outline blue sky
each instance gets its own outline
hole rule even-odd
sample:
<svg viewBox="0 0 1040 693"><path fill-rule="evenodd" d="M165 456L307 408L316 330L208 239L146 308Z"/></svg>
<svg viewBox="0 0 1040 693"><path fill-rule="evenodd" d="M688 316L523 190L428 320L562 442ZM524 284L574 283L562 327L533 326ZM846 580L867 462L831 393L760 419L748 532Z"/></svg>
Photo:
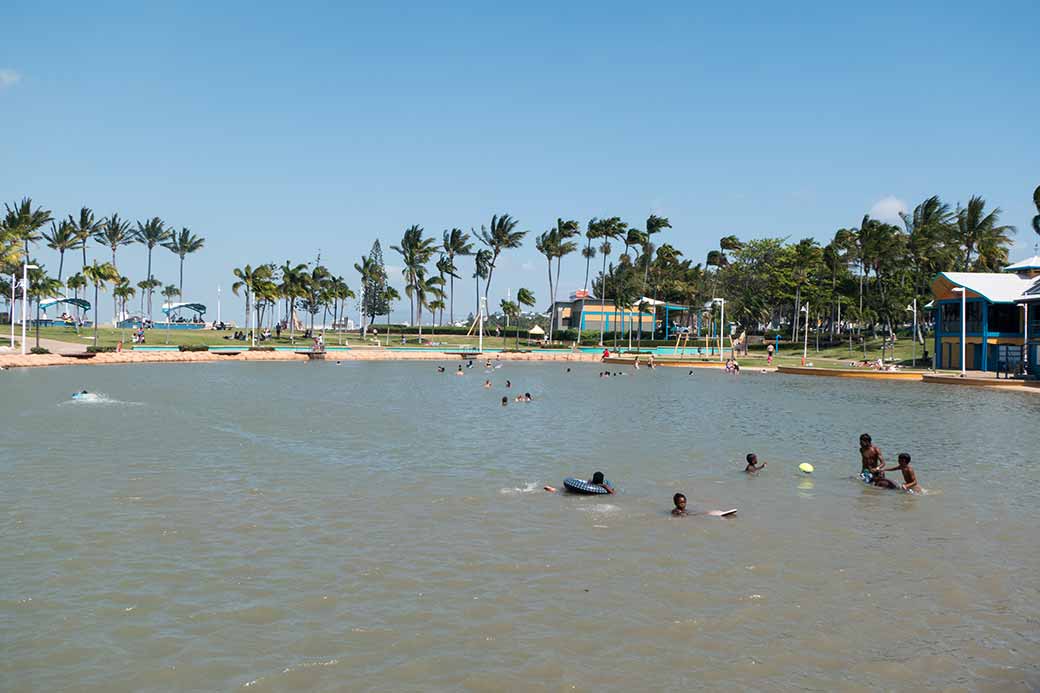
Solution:
<svg viewBox="0 0 1040 693"><path fill-rule="evenodd" d="M13 1L5 6L0 59L0 198L7 202L28 195L61 215L85 205L136 220L156 215L205 237L208 246L185 264L185 297L214 305L218 283L225 287L225 315L234 314L227 298L231 268L248 263L321 260L356 288L355 260L380 238L388 265L399 264L389 248L408 225L419 224L438 237L444 228L486 225L493 213L510 212L533 237L561 217L617 216L638 225L652 212L670 217L674 228L662 238L699 260L725 235L829 238L873 209L883 216L935 193L954 204L980 193L1019 229L1012 258L1033 254L1031 192L1040 182L1039 6L1034 2L974 3L747 3L707 6L694 3L564 3L380 4L361 8L339 3L66 3ZM547 293L544 265L531 241L502 259L492 287L493 301L521 285L532 288L544 306ZM143 248L120 250L119 268L135 280L145 277ZM581 285L585 266L576 255L565 261L561 295ZM176 282L176 257L164 250L157 254L156 277ZM467 266L460 312L471 308Z"/></svg>

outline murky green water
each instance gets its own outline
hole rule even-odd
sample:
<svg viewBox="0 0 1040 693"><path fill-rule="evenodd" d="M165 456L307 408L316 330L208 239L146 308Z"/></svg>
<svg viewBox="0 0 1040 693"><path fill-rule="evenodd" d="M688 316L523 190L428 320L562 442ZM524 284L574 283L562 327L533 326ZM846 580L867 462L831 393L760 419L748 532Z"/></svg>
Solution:
<svg viewBox="0 0 1040 693"><path fill-rule="evenodd" d="M1040 397L901 383L859 383L787 376L657 369L601 380L596 365L508 364L494 373L436 374L433 364L332 362L81 367L0 372L0 634L0 691L274 690L590 690L940 688L1016 690L1040 686L1040 490L1035 455L1040 445ZM888 457L909 450L928 494L918 498L869 488L851 478L858 469L857 435L869 430ZM540 486L599 469L617 484L621 494L608 499L549 495ZM740 508L736 519L669 518L670 497L678 489L698 508ZM506 378L536 400L500 407ZM770 463L757 479L740 473L748 450ZM108 402L70 402L69 394L82 388L105 393ZM816 465L811 478L797 472L802 460Z"/></svg>

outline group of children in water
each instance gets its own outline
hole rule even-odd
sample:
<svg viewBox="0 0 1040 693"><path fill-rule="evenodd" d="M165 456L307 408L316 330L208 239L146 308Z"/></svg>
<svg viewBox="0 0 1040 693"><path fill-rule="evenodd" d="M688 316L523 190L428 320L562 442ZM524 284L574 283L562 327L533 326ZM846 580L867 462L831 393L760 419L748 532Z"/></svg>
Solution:
<svg viewBox="0 0 1040 693"><path fill-rule="evenodd" d="M518 402L533 402L532 395L528 392L516 395L513 401ZM491 360L486 360L485 365L485 372L489 372L494 369L501 368L501 363L493 366ZM465 375L463 364L459 363L455 376L461 376ZM486 389L492 389L492 379L485 379L483 386ZM501 406L507 406L510 398L504 395L501 399ZM473 367L474 363L472 359L467 362L465 368L469 369ZM446 369L442 366L437 366L437 373L445 373ZM508 378L505 382L505 387L511 390L512 384ZM570 373L570 367L566 370Z"/></svg>

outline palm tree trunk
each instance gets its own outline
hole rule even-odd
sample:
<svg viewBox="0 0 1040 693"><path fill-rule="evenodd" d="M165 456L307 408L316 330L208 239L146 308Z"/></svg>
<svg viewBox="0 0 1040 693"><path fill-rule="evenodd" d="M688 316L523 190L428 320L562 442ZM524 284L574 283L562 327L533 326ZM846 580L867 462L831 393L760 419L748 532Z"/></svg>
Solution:
<svg viewBox="0 0 1040 693"><path fill-rule="evenodd" d="M184 258L183 254L180 258L179 277L179 283L178 287L180 292L180 296L182 300L184 300L183 287L183 268Z"/></svg>
<svg viewBox="0 0 1040 693"><path fill-rule="evenodd" d="M95 311L94 330L93 343L94 347L97 347L98 335L98 309L99 289L99 285L95 282L95 298L94 307Z"/></svg>
<svg viewBox="0 0 1040 693"><path fill-rule="evenodd" d="M148 246L147 270L146 279L149 283L147 291L148 296L147 297L148 314L150 321L152 318L152 290L150 282L152 273L151 271L152 247Z"/></svg>
<svg viewBox="0 0 1040 693"><path fill-rule="evenodd" d="M453 288L454 274L449 277L450 291L450 298L449 319L452 325L454 325L453 302ZM452 265L454 268L453 260L452 256Z"/></svg>
<svg viewBox="0 0 1040 693"><path fill-rule="evenodd" d="M601 309L599 317L601 325L601 333L599 342L599 346L603 346L605 331L605 324L604 315L605 309L606 277L605 272L606 266L607 254L603 252L603 267L601 273Z"/></svg>
<svg viewBox="0 0 1040 693"><path fill-rule="evenodd" d="M553 327L555 320L555 316L556 308L553 289L552 260L551 256L547 260L548 269L549 293L551 302L549 326L548 338L550 343L552 341L553 331Z"/></svg>

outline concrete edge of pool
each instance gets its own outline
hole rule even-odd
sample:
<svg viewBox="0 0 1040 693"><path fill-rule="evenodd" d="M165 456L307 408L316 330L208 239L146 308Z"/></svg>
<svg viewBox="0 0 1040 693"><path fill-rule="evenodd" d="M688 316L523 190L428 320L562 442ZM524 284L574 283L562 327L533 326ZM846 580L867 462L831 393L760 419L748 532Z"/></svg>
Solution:
<svg viewBox="0 0 1040 693"><path fill-rule="evenodd" d="M258 362L285 361L305 362L309 360L308 352L287 350L277 351L233 351L225 348L212 351L181 352L177 351L132 351L101 353L89 356L83 354L69 355L0 353L0 368L25 368L82 365L99 365L233 361L254 361ZM869 380L897 380L1040 394L1040 381L1000 380L993 378L969 377L962 378L955 375L933 374L922 371L873 371L858 369L839 369L780 366L774 369L749 368L748 371L764 370L789 375ZM413 351L376 349L346 349L327 352L327 356L343 361L450 361L465 357L456 352ZM633 365L634 358L618 357L601 358L598 353L546 352L503 353L495 353L495 359L525 362L603 362L616 365ZM674 367L722 369L720 364L699 359L659 359L657 365Z"/></svg>

